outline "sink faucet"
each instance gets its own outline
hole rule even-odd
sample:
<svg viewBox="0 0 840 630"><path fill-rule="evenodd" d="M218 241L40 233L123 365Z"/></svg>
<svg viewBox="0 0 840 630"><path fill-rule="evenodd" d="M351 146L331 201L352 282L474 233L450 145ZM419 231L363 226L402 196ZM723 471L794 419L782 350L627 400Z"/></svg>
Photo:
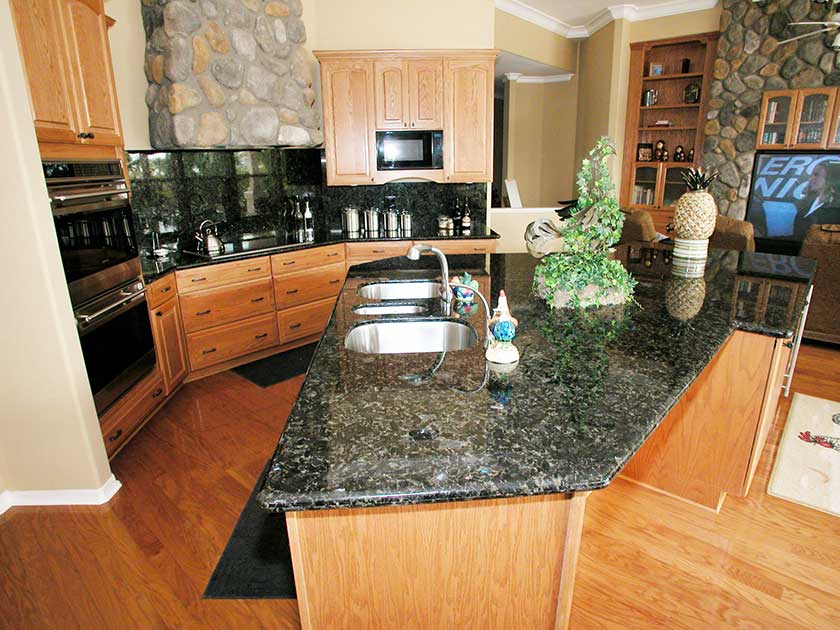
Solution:
<svg viewBox="0 0 840 630"><path fill-rule="evenodd" d="M442 277L441 288L441 298L443 305L443 312L444 316L449 317L451 313L452 292L449 286L449 269L447 260L445 254L438 248L425 244L420 243L413 246L409 249L406 255L408 259L416 261L420 259L421 254L425 252L430 252L436 255L440 265Z"/></svg>

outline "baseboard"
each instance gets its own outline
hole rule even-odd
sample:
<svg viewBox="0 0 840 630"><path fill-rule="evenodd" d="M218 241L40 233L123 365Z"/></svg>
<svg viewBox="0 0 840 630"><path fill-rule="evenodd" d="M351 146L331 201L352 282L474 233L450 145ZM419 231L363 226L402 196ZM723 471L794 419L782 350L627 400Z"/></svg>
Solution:
<svg viewBox="0 0 840 630"><path fill-rule="evenodd" d="M108 502L120 488L122 484L112 474L109 478L100 488L92 489L46 490L28 491L5 491L0 494L0 514L15 506L59 506L82 505L100 505Z"/></svg>

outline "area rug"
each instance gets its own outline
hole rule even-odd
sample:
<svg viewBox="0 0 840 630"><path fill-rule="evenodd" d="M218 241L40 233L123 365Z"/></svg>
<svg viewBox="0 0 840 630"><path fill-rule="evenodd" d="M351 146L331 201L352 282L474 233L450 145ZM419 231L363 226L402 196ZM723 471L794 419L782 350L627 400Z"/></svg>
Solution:
<svg viewBox="0 0 840 630"><path fill-rule="evenodd" d="M793 399L787 421L779 447L768 489L770 495L840 516L840 403L796 393Z"/></svg>
<svg viewBox="0 0 840 630"><path fill-rule="evenodd" d="M204 592L204 598L223 599L254 599L267 598L290 599L296 598L296 594L285 518L283 513L269 513L262 510L255 500L269 467L269 462L257 482L238 520L222 555Z"/></svg>
<svg viewBox="0 0 840 630"><path fill-rule="evenodd" d="M317 346L316 342L240 366L233 369L236 373L257 385L264 388L268 387L307 372Z"/></svg>

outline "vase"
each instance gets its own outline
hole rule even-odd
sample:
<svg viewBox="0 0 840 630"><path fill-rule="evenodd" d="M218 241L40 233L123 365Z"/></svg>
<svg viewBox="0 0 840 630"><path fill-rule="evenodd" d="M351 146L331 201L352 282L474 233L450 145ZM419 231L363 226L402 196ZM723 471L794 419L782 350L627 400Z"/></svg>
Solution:
<svg viewBox="0 0 840 630"><path fill-rule="evenodd" d="M683 194L677 202L674 215L674 226L677 238L697 240L709 239L714 231L716 223L717 211L716 203L712 195L705 191L690 191Z"/></svg>

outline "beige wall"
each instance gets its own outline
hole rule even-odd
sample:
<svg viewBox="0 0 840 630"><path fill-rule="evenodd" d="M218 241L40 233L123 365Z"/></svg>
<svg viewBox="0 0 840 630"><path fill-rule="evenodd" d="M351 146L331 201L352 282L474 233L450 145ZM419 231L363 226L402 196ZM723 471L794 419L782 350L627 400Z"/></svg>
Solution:
<svg viewBox="0 0 840 630"><path fill-rule="evenodd" d="M536 61L569 71L574 71L577 66L578 41L570 40L510 14L496 10L495 15L495 47Z"/></svg>
<svg viewBox="0 0 840 630"><path fill-rule="evenodd" d="M0 260L5 276L0 317L2 366L0 370L0 461L4 465L1 474L8 490L97 489L111 476L85 370L62 267L32 122L32 115L8 2L0 2L0 134L4 139L4 150L0 155L0 206L3 210L4 245L0 250Z"/></svg>
<svg viewBox="0 0 840 630"><path fill-rule="evenodd" d="M553 206L560 200L574 198L576 165L576 126L578 95L578 78L574 77L570 82L549 84L544 85L543 156L541 194L540 205L545 206Z"/></svg>
<svg viewBox="0 0 840 630"><path fill-rule="evenodd" d="M148 111L145 101L147 82L143 66L145 46L145 36L141 16L141 2L130 0L106 0L106 13L117 21L109 32L113 66L126 149L150 149L148 126Z"/></svg>
<svg viewBox="0 0 840 630"><path fill-rule="evenodd" d="M630 23L630 43L681 36L713 31L718 31L722 9L722 2L715 7L707 10Z"/></svg>

